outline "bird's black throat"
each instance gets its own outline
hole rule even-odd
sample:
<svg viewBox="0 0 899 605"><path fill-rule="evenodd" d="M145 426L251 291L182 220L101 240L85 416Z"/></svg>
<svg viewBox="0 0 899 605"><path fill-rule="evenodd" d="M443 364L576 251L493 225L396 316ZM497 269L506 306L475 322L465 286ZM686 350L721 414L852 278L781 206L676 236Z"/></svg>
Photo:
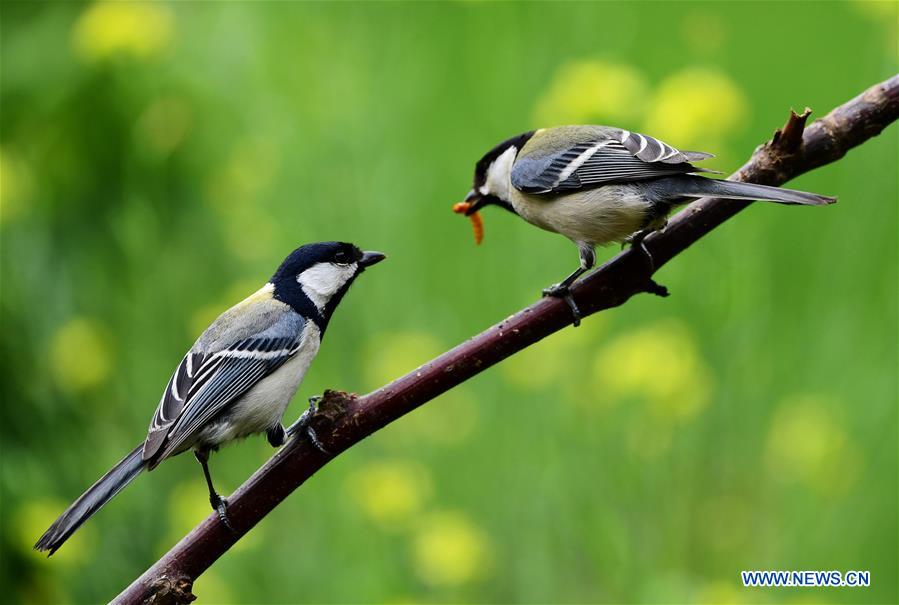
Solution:
<svg viewBox="0 0 899 605"><path fill-rule="evenodd" d="M319 308L305 293L296 278L288 275L274 277L272 283L274 287L273 298L288 305L301 316L311 319L319 329L320 337L323 337L332 315L355 279L363 271L359 270L355 275L348 279L338 291L334 294L323 308Z"/></svg>

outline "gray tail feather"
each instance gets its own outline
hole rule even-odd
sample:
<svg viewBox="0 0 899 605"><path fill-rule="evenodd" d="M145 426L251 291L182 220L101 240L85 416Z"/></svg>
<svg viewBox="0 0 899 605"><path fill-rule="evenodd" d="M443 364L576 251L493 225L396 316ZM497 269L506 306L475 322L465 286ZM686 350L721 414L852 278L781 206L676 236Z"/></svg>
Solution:
<svg viewBox="0 0 899 605"><path fill-rule="evenodd" d="M37 551L48 551L48 556L53 554L80 526L134 479L144 469L146 464L142 458L143 443L131 452L102 477L62 513L37 542L34 547Z"/></svg>
<svg viewBox="0 0 899 605"><path fill-rule="evenodd" d="M695 176L683 176L666 179L666 188L676 195L688 197L716 197L734 199L768 201L786 204L815 205L828 205L836 202L837 198L800 191L742 182L712 179Z"/></svg>

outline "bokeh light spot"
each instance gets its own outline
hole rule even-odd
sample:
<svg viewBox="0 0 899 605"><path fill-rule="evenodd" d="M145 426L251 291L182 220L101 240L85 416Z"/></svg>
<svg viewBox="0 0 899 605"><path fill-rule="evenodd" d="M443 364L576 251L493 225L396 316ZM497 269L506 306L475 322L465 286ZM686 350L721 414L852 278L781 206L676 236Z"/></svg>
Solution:
<svg viewBox="0 0 899 605"><path fill-rule="evenodd" d="M701 9L687 12L681 21L681 36L683 43L696 53L703 56L713 56L720 51L726 37L724 23L719 15Z"/></svg>
<svg viewBox="0 0 899 605"><path fill-rule="evenodd" d="M425 332L401 332L380 335L371 342L366 369L366 376L369 388L376 388L400 376L425 363L443 352L443 348L433 335Z"/></svg>
<svg viewBox="0 0 899 605"><path fill-rule="evenodd" d="M19 552L36 564L45 565L79 565L87 561L92 555L95 543L95 529L87 525L82 527L66 541L65 545L53 555L52 560L47 558L46 554L34 550L33 546L37 540L65 509L68 503L54 499L38 499L24 504L13 515L11 526L14 530L15 545Z"/></svg>
<svg viewBox="0 0 899 605"><path fill-rule="evenodd" d="M885 24L896 24L896 20L899 15L899 5L895 2L880 0L851 0L848 4L858 12L870 18L878 20Z"/></svg>
<svg viewBox="0 0 899 605"><path fill-rule="evenodd" d="M534 123L539 127L569 124L588 124L593 123L624 124L631 123L643 114L644 105L649 96L648 86L644 77L639 71L629 65L601 60L580 60L561 65L545 94L538 100L534 114Z"/></svg>
<svg viewBox="0 0 899 605"><path fill-rule="evenodd" d="M672 424L692 418L709 403L712 387L712 374L697 349L694 339L686 326L678 320L669 319L624 335L614 340L596 355L594 365L595 389L611 400L631 397L644 398L656 420Z"/></svg>
<svg viewBox="0 0 899 605"><path fill-rule="evenodd" d="M195 581L192 588L192 593L198 596L198 601L213 604L218 603L222 604L235 602L234 596L228 588L228 583L216 572L211 570L207 570L200 575ZM234 578L229 578L229 582L233 582Z"/></svg>
<svg viewBox="0 0 899 605"><path fill-rule="evenodd" d="M552 387L569 382L565 377L576 378L581 369L571 360L578 359L586 347L592 349L602 336L606 320L602 315L595 315L586 320L580 327L567 329L552 335L519 352L500 365L501 371L510 383L524 390Z"/></svg>
<svg viewBox="0 0 899 605"><path fill-rule="evenodd" d="M33 183L31 172L26 163L7 149L0 149L0 224L19 218L27 212L30 199L33 189Z"/></svg>
<svg viewBox="0 0 899 605"><path fill-rule="evenodd" d="M858 451L831 410L840 408L826 399L813 395L802 395L789 399L781 404L775 413L770 426L765 454L768 468L773 477L787 483L800 483L819 492L833 495L845 491L856 480L860 460Z"/></svg>
<svg viewBox="0 0 899 605"><path fill-rule="evenodd" d="M411 519L420 513L431 492L431 481L424 467L414 462L394 460L369 463L348 476L345 487L352 499L358 503L362 511L371 519L385 529L395 529L407 525Z"/></svg>
<svg viewBox="0 0 899 605"><path fill-rule="evenodd" d="M635 420L625 427L625 435L627 448L630 453L641 459L649 461L657 460L669 452L673 441L673 427L670 423L662 422L655 418L648 418L643 414L638 413Z"/></svg>
<svg viewBox="0 0 899 605"><path fill-rule="evenodd" d="M190 108L184 100L176 97L165 97L154 100L141 115L136 125L136 135L151 151L160 156L168 155L181 145L189 132L193 117Z"/></svg>
<svg viewBox="0 0 899 605"><path fill-rule="evenodd" d="M748 122L749 116L748 103L742 90L734 80L722 72L707 68L692 67L678 72L664 79L653 94L645 122L644 132L660 138L680 149L705 150L716 150L724 148L722 140L726 137L740 132Z"/></svg>
<svg viewBox="0 0 899 605"><path fill-rule="evenodd" d="M238 212L256 199L269 186L280 169L281 159L281 148L272 141L260 135L256 135L242 139L235 144L227 159L215 173L209 184L209 201L214 208L222 213L223 218L227 218L230 213Z"/></svg>
<svg viewBox="0 0 899 605"><path fill-rule="evenodd" d="M202 306L193 311L187 324L188 336L195 339L201 334L223 313L261 288L258 281L246 280L241 280L229 287L221 298L220 302L213 302Z"/></svg>
<svg viewBox="0 0 899 605"><path fill-rule="evenodd" d="M743 593L734 583L725 581L715 581L702 586L696 591L693 602L702 605L718 605L723 604L736 605L747 602L744 596L746 593L744 589Z"/></svg>
<svg viewBox="0 0 899 605"><path fill-rule="evenodd" d="M204 481L199 479L184 482L176 486L169 495L169 509L173 535L183 536L198 523L210 514L212 509L209 503L208 489ZM197 474L201 473L198 463Z"/></svg>
<svg viewBox="0 0 899 605"><path fill-rule="evenodd" d="M425 445L429 447L435 445L453 445L465 441L480 423L480 402L463 386L458 386L440 396L430 404L419 408L408 414L390 428L391 433L388 446L398 450Z"/></svg>
<svg viewBox="0 0 899 605"><path fill-rule="evenodd" d="M74 318L64 325L53 336L50 347L51 365L54 378L61 389L71 392L78 391L92 387L102 382L108 377L113 365L112 355L108 338L102 326L94 320L83 318Z"/></svg>
<svg viewBox="0 0 899 605"><path fill-rule="evenodd" d="M442 512L431 515L424 519L414 539L413 548L415 568L420 578L426 583L433 586L455 586L475 581L484 577L489 573L492 559L490 542L486 534L468 518L459 512Z"/></svg>
<svg viewBox="0 0 899 605"><path fill-rule="evenodd" d="M174 18L169 8L160 2L124 2L103 1L92 4L84 11L75 24L73 34L73 42L76 52L87 61L96 61L122 55L142 59L147 59L158 55L170 45L174 32Z"/></svg>
<svg viewBox="0 0 899 605"><path fill-rule="evenodd" d="M159 556L165 553L185 535L213 512L209 499L209 493L198 463L195 471L200 478L186 481L179 484L168 494L169 529L157 546ZM264 543L266 532L264 526L259 525L245 535L230 548L236 552L250 550ZM221 490L219 479L216 483L217 489ZM214 480L216 476L215 469L211 468ZM224 498L228 493L219 492ZM214 466L214 455L210 464Z"/></svg>
<svg viewBox="0 0 899 605"><path fill-rule="evenodd" d="M214 174L208 185L207 201L220 217L225 240L234 255L244 260L253 261L268 258L273 253L273 244L278 241L279 226L259 202L265 192L271 185L279 169L281 161L281 149L273 142L262 136L252 136L239 141L231 151L229 158Z"/></svg>

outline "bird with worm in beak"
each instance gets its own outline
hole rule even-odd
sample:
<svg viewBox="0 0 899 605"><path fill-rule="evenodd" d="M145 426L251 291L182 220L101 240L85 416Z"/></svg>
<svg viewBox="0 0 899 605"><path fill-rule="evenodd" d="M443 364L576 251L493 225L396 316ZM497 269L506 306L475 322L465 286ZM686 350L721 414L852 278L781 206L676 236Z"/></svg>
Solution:
<svg viewBox="0 0 899 605"><path fill-rule="evenodd" d="M679 150L653 137L614 127L583 125L556 127L527 132L503 141L485 154L475 166L473 187L463 201L453 207L454 211L472 218L477 242L483 237L483 227L477 212L488 205L496 205L545 230L564 235L578 247L580 265L562 281L543 290L543 295L563 298L569 304L576 326L582 317L569 289L581 275L595 266L595 247L616 243L629 243L642 249L653 271L653 259L642 240L650 233L665 228L670 210L693 199L709 196L737 200L760 200L783 204L820 206L834 203L836 198L800 191L754 184L707 178L695 173L711 172L692 164L713 157L710 153Z"/></svg>

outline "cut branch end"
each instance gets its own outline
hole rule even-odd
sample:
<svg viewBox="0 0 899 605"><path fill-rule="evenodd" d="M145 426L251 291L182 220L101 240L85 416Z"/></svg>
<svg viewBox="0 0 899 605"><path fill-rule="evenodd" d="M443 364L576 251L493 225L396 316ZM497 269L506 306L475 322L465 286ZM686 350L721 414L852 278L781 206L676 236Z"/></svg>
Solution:
<svg viewBox="0 0 899 605"><path fill-rule="evenodd" d="M774 135L772 141L772 146L777 147L779 151L791 154L797 152L802 143L805 126L808 118L812 112L811 108L806 107L802 113L798 114L792 108L789 117L783 128L777 130Z"/></svg>

